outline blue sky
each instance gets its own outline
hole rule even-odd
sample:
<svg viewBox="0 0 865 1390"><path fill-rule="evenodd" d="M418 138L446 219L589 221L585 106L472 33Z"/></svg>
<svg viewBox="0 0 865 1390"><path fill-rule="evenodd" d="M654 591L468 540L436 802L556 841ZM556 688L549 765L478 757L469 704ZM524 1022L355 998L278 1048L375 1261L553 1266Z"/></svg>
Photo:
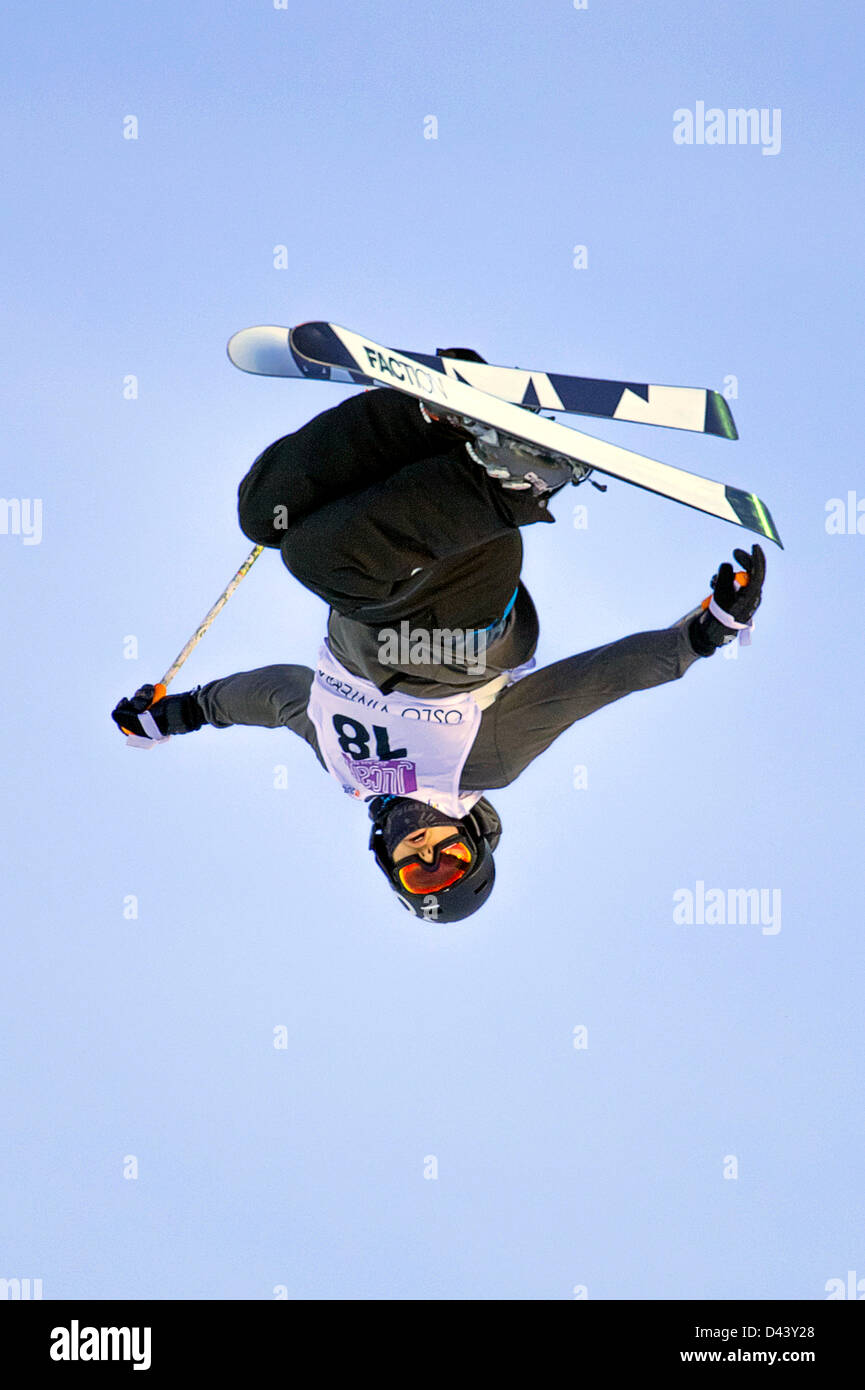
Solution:
<svg viewBox="0 0 865 1390"><path fill-rule="evenodd" d="M4 16L7 323L2 354L4 499L42 499L41 542L0 533L7 661L1 747L6 787L2 1105L11 1138L0 1158L0 1277L42 1278L45 1297L472 1299L668 1298L822 1298L827 1280L865 1269L861 1175L862 659L857 623L865 534L827 534L827 502L865 493L861 456L861 13L854 5L613 3L339 4L153 3L28 9ZM477 919L446 929L412 922L387 896L366 851L366 822L288 731L207 730L146 755L128 752L107 716L116 699L162 673L249 549L235 518L236 484L262 447L348 394L347 388L249 378L229 366L224 343L241 326L328 318L402 347L473 344L492 361L600 376L735 389L739 442L575 419L590 432L759 493L771 508L786 548L768 547L768 580L751 649L698 664L682 681L613 706L572 729L495 801L505 825L495 897ZM541 663L680 617L745 532L618 483L557 498L558 525L527 531L524 576L542 616ZM265 554L184 668L177 690L269 662L313 660L326 611ZM673 143L673 112L696 105L780 109L782 149ZM779 890L782 926L675 924L674 893L695 886ZM587 529L572 526L577 501L589 504Z"/></svg>

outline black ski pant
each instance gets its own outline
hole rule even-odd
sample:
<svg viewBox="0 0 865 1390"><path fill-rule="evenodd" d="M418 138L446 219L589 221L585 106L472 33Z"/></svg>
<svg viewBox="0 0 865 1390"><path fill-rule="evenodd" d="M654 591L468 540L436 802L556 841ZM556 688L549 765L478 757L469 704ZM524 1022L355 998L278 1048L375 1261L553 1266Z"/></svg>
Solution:
<svg viewBox="0 0 865 1390"><path fill-rule="evenodd" d="M369 625L408 619L416 626L465 629L486 627L500 619L518 584L523 555L519 526L554 518L530 491L505 491L466 455L463 439L445 425L426 423L415 399L392 390L376 389L351 397L269 446L255 461L239 487L239 520L242 531L255 543L279 549L290 573L342 615Z"/></svg>

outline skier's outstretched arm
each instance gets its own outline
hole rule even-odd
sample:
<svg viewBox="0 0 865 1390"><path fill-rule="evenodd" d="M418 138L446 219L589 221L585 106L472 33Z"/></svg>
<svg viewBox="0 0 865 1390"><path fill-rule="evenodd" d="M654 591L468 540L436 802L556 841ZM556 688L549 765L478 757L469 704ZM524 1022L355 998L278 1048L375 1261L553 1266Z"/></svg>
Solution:
<svg viewBox="0 0 865 1390"><path fill-rule="evenodd" d="M480 729L463 773L462 786L467 790L486 790L508 785L571 724L625 695L679 679L698 658L707 657L749 625L760 602L765 571L765 556L759 544L749 553L737 549L733 554L743 569L735 576L731 564L723 563L712 581L712 598L669 628L639 633L563 660L527 676L504 691L484 713Z"/></svg>
<svg viewBox="0 0 865 1390"><path fill-rule="evenodd" d="M119 726L136 734L153 732L138 727L141 714L146 710L152 717L159 735L193 732L206 723L218 728L242 725L272 728L287 727L304 739L319 756L314 727L306 712L313 672L306 666L281 664L269 666L216 679L193 691L168 696L148 706L154 687L143 687L132 700L121 701L111 715Z"/></svg>
<svg viewBox="0 0 865 1390"><path fill-rule="evenodd" d="M221 729L233 725L248 725L272 728L283 726L290 728L309 741L307 735L312 726L306 712L313 673L309 667L299 665L277 664L238 673L209 682L197 692L197 700L207 723Z"/></svg>
<svg viewBox="0 0 865 1390"><path fill-rule="evenodd" d="M699 657L688 641L687 623L670 628L634 634L612 643L561 660L528 675L506 689L484 713L480 729L463 773L462 784L466 790L492 789L510 784L573 723L628 694L678 679Z"/></svg>

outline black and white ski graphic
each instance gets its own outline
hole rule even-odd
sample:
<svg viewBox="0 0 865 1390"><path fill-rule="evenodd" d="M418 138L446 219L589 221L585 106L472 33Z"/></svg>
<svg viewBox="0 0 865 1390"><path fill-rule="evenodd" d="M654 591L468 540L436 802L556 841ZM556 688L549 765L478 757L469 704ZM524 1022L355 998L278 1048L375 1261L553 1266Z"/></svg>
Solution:
<svg viewBox="0 0 865 1390"><path fill-rule="evenodd" d="M488 393L342 327L322 322L312 322L291 329L291 347L294 355L313 365L359 373L379 385L390 386L461 415L472 418L502 432L556 453L568 455L602 472L756 532L782 546L767 506L755 495L649 458L558 423Z"/></svg>
<svg viewBox="0 0 865 1390"><path fill-rule="evenodd" d="M405 350L401 354L447 376L515 404L532 408L588 415L704 433L735 440L739 437L727 402L719 392L710 389L665 386L598 379L471 362ZM233 364L246 372L260 375L323 380L344 384L370 385L373 379L361 370L310 363L291 351L289 328L264 325L241 330L230 339L226 350Z"/></svg>

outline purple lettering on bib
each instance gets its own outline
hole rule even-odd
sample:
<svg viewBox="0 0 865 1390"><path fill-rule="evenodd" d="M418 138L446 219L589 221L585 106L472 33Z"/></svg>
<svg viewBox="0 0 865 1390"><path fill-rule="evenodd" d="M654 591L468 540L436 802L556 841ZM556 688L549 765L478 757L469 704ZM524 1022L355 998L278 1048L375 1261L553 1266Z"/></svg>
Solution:
<svg viewBox="0 0 865 1390"><path fill-rule="evenodd" d="M352 779L374 795L406 795L417 790L416 765L413 761L406 759L375 760L371 759L354 761L348 754L342 753L343 758Z"/></svg>

